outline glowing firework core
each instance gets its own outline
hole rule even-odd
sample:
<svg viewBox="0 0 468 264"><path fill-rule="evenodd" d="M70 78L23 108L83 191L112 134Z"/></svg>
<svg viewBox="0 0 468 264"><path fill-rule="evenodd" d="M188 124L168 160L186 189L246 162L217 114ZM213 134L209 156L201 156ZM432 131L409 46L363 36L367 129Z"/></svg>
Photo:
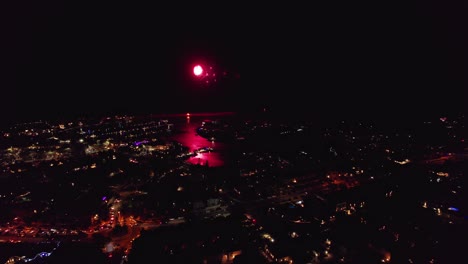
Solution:
<svg viewBox="0 0 468 264"><path fill-rule="evenodd" d="M196 76L200 76L203 72L203 68L199 65L198 65L194 67L193 71Z"/></svg>

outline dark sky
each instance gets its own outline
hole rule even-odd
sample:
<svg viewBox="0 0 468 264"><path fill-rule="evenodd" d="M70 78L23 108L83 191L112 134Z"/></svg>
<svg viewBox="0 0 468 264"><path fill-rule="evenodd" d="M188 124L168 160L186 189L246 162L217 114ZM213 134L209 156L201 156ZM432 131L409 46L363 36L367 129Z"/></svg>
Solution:
<svg viewBox="0 0 468 264"><path fill-rule="evenodd" d="M114 4L71 5L59 1L13 7L9 16L4 16L2 32L2 86L1 120L8 122L12 120L113 113L143 113L205 111L234 111L266 107L280 111L291 110L312 113L342 115L442 112L462 109L466 84L467 43L463 28L462 10L453 7L439 6L433 1L418 1L403 7L359 5L355 3L337 4L312 4L308 6L240 6L234 2L217 7L191 6L179 5L173 8L158 5ZM192 77L191 68L196 61L208 62L220 73L228 73L215 85L202 85Z"/></svg>

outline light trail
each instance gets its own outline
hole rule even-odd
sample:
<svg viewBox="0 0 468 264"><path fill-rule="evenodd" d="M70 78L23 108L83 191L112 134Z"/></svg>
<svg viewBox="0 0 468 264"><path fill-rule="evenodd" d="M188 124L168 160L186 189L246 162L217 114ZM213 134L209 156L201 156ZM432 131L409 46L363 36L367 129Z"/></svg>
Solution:
<svg viewBox="0 0 468 264"><path fill-rule="evenodd" d="M35 255L33 258L23 259L24 262L29 262L33 261L37 258L39 257L40 258L50 257L55 250L60 246L60 242L61 241L57 242L57 246L53 249L52 250L51 252L41 252Z"/></svg>

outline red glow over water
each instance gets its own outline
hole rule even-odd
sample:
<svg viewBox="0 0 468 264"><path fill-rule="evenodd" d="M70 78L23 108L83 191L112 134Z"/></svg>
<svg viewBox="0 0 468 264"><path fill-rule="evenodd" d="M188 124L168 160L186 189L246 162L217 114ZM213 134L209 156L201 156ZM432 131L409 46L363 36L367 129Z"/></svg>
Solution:
<svg viewBox="0 0 468 264"><path fill-rule="evenodd" d="M190 151L195 151L201 148L210 147L214 149L212 152L200 153L195 156L188 159L188 162L194 164L206 165L207 161L210 167L214 167L223 166L225 163L225 158L222 153L227 149L227 144L220 142L211 141L196 134L196 130L201 124L202 121L211 117L227 115L231 115L234 113L206 113L202 114L190 113L190 115L186 115L184 123L177 121L175 125L182 131L171 138L188 147Z"/></svg>

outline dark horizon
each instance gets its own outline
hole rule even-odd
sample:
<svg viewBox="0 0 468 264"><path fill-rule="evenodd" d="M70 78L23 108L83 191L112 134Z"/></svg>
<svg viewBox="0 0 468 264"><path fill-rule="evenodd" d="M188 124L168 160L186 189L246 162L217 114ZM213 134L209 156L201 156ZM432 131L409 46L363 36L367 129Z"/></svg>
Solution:
<svg viewBox="0 0 468 264"><path fill-rule="evenodd" d="M5 121L1 123L0 130L7 129L16 124L20 124L34 122L47 122L56 123L83 120L99 120L107 117L120 116L147 117L173 120L173 119L186 117L188 112L193 117L206 116L210 118L218 118L223 119L227 116L233 115L246 118L265 118L275 120L310 122L315 122L317 126L337 124L343 121L358 122L362 122L370 124L383 125L386 127L391 126L395 128L414 127L419 126L425 122L431 122L436 121L443 117L453 120L466 120L465 112L460 111L444 112L427 112L421 113L413 112L402 115L383 113L370 115L351 113L334 113L322 114L318 112L305 112L301 110L290 110L266 108L260 109L246 109L235 111L185 111L135 112L123 111L88 113L75 113L48 115L33 115L23 118L18 118L9 122Z"/></svg>
<svg viewBox="0 0 468 264"><path fill-rule="evenodd" d="M374 12L355 4L340 7L318 6L313 9L272 8L260 13L244 11L241 7L215 12L202 8L172 13L153 15L151 7L147 10L113 6L97 6L93 9L68 6L62 3L38 4L18 8L6 33L2 46L6 53L2 81L3 99L0 109L0 121L6 123L28 120L93 115L181 112L256 111L266 108L281 112L317 113L323 116L365 116L371 119L404 115L433 116L464 112L464 91L466 87L466 37L462 35L461 14L429 2L417 2L415 6L394 9L377 5ZM207 85L195 79L190 70L196 62L212 66L221 77L214 83Z"/></svg>

